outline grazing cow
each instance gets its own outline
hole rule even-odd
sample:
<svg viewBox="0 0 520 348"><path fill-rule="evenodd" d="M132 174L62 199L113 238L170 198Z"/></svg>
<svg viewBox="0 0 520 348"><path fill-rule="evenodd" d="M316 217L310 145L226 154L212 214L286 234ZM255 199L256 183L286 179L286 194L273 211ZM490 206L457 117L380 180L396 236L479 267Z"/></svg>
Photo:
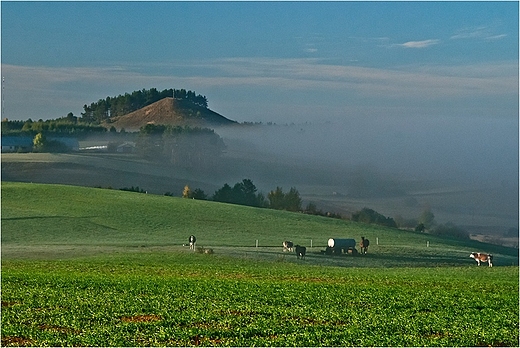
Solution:
<svg viewBox="0 0 520 348"><path fill-rule="evenodd" d="M491 266L492 268L492 262L493 256L494 255L490 254L481 253L474 252L470 254L470 258L474 258L477 263L479 267L480 265L480 263L483 262L487 262L490 268Z"/></svg>
<svg viewBox="0 0 520 348"><path fill-rule="evenodd" d="M298 245L296 245L294 246L297 257L297 259L304 259L305 257L306 251L306 247Z"/></svg>
<svg viewBox="0 0 520 348"><path fill-rule="evenodd" d="M360 246L361 250L361 254L366 254L369 244L369 240L364 237L361 237Z"/></svg>
<svg viewBox="0 0 520 348"><path fill-rule="evenodd" d="M284 253L286 251L291 251L292 253L293 249L293 242L289 241L284 241L283 244L283 249Z"/></svg>
<svg viewBox="0 0 520 348"><path fill-rule="evenodd" d="M196 237L194 235L190 235L189 240L190 251L191 250L195 250Z"/></svg>

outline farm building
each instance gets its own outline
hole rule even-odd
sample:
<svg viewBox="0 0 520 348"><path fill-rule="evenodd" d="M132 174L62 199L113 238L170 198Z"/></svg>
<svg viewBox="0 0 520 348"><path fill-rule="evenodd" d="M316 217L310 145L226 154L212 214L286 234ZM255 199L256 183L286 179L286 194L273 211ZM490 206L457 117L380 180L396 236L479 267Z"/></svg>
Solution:
<svg viewBox="0 0 520 348"><path fill-rule="evenodd" d="M131 153L135 152L135 150L136 146L134 142L125 142L125 143L118 145L116 151L119 153Z"/></svg>
<svg viewBox="0 0 520 348"><path fill-rule="evenodd" d="M1 153L16 152L28 152L32 150L33 144L33 140L31 137L23 136L1 136Z"/></svg>

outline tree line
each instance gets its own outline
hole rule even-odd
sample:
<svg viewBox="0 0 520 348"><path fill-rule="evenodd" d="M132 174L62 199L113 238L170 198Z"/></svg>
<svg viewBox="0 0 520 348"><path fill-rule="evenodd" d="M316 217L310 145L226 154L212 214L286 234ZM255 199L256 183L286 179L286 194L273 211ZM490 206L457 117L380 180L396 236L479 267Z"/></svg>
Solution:
<svg viewBox="0 0 520 348"><path fill-rule="evenodd" d="M258 193L256 187L250 179L243 179L242 182L238 182L232 187L226 183L223 187L217 190L212 196L208 196L203 190L199 189L191 190L187 184L181 197L188 198L206 200L265 208L290 211L341 219L343 218L340 214L327 212L325 214L322 210L318 210L315 204L311 202L302 210L302 200L298 191L295 187L291 187L288 192L284 192L282 188L278 187L268 193L267 198L261 193ZM436 224L434 220L434 213L427 207L421 214L418 219L411 222L416 225L413 231L417 232L458 239L469 239L469 234L465 229L450 222L443 224ZM384 226L392 228L401 228L406 227L395 221L401 221L401 218L397 219L385 216L372 209L366 207L353 213L350 218L351 221ZM174 196L170 192L164 195Z"/></svg>
<svg viewBox="0 0 520 348"><path fill-rule="evenodd" d="M204 191L200 189L191 190L187 184L183 191L183 198L190 198L195 199L210 200L218 202L235 204L256 207L290 211L297 212L302 210L302 200L298 191L293 186L288 192L284 193L282 188L278 187L274 190L270 191L266 197L263 193L259 192L253 182L249 179L244 179L240 182L238 182L232 187L226 183L210 197Z"/></svg>
<svg viewBox="0 0 520 348"><path fill-rule="evenodd" d="M144 89L135 91L131 93L127 93L113 97L108 97L99 100L88 105L83 106L84 112L81 113L82 122L98 124L108 120L113 117L124 115L142 108L167 97L172 97L178 100L182 100L201 107L208 108L208 102L206 97L190 90L180 89L166 89L160 92L156 88Z"/></svg>
<svg viewBox="0 0 520 348"><path fill-rule="evenodd" d="M81 122L81 120L72 113L70 113L66 116L52 120L42 120L34 121L30 118L25 121L10 121L6 119L2 120L1 127L2 135L24 135L33 136L39 133L58 135L70 135L79 136L91 134L99 134L104 133L108 130L103 126L89 123Z"/></svg>
<svg viewBox="0 0 520 348"><path fill-rule="evenodd" d="M302 199L299 192L295 187L291 187L288 192L284 192L282 187L277 187L269 192L266 197L263 193L259 192L253 182L249 179L244 179L231 186L226 183L218 190L217 189L211 197L202 190L198 188L192 190L187 184L184 188L182 196L184 198L204 200L210 200L218 202L235 204L263 208L289 211L342 219L341 215L337 213L324 212L317 209L315 204L311 202L304 208L302 208ZM170 191L164 194L170 196L175 196Z"/></svg>
<svg viewBox="0 0 520 348"><path fill-rule="evenodd" d="M213 129L196 127L148 124L140 128L139 132L127 133L123 131L118 133L111 129L112 136L118 135L126 140L135 138L136 148L136 153L142 157L156 161L166 161L175 165L186 167L198 167L216 165L226 147L223 140ZM46 152L67 152L71 150L57 141L51 141L48 137L58 138L73 135L76 139L87 135L107 133L107 129L103 126L83 123L71 113L65 117L57 120L21 121L2 121L2 135L12 135L27 136L33 138L33 149L27 151ZM107 150L115 151L121 142L110 142Z"/></svg>

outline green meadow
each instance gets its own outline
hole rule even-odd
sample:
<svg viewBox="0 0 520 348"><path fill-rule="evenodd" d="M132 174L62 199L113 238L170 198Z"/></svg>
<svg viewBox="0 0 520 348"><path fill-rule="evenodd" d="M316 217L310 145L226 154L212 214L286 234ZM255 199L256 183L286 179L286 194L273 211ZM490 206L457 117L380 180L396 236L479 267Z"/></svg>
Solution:
<svg viewBox="0 0 520 348"><path fill-rule="evenodd" d="M302 214L123 191L69 186L2 182L2 306L2 346L489 346L519 346L518 250L479 242L442 239L428 235ZM371 241L368 255L327 256L323 254L328 238L353 238L359 241L362 235ZM283 239L308 247L305 260L297 260L295 254L282 251ZM473 251L491 252L494 256L494 267L478 266L468 255ZM197 253L184 246L190 234L197 235L197 245L212 250L212 254Z"/></svg>

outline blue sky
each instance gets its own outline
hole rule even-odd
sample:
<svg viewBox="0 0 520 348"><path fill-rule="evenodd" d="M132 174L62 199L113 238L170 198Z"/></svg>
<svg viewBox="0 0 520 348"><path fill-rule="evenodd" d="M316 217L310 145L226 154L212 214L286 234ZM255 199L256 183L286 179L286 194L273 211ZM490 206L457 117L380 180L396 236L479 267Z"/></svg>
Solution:
<svg viewBox="0 0 520 348"><path fill-rule="evenodd" d="M143 88L187 88L207 96L210 108L236 121L287 122L308 122L369 116L485 117L518 118L518 3L514 2L86 2L3 2L2 7L2 75L5 79L4 116L13 119L57 118L72 112L79 116L84 104Z"/></svg>

